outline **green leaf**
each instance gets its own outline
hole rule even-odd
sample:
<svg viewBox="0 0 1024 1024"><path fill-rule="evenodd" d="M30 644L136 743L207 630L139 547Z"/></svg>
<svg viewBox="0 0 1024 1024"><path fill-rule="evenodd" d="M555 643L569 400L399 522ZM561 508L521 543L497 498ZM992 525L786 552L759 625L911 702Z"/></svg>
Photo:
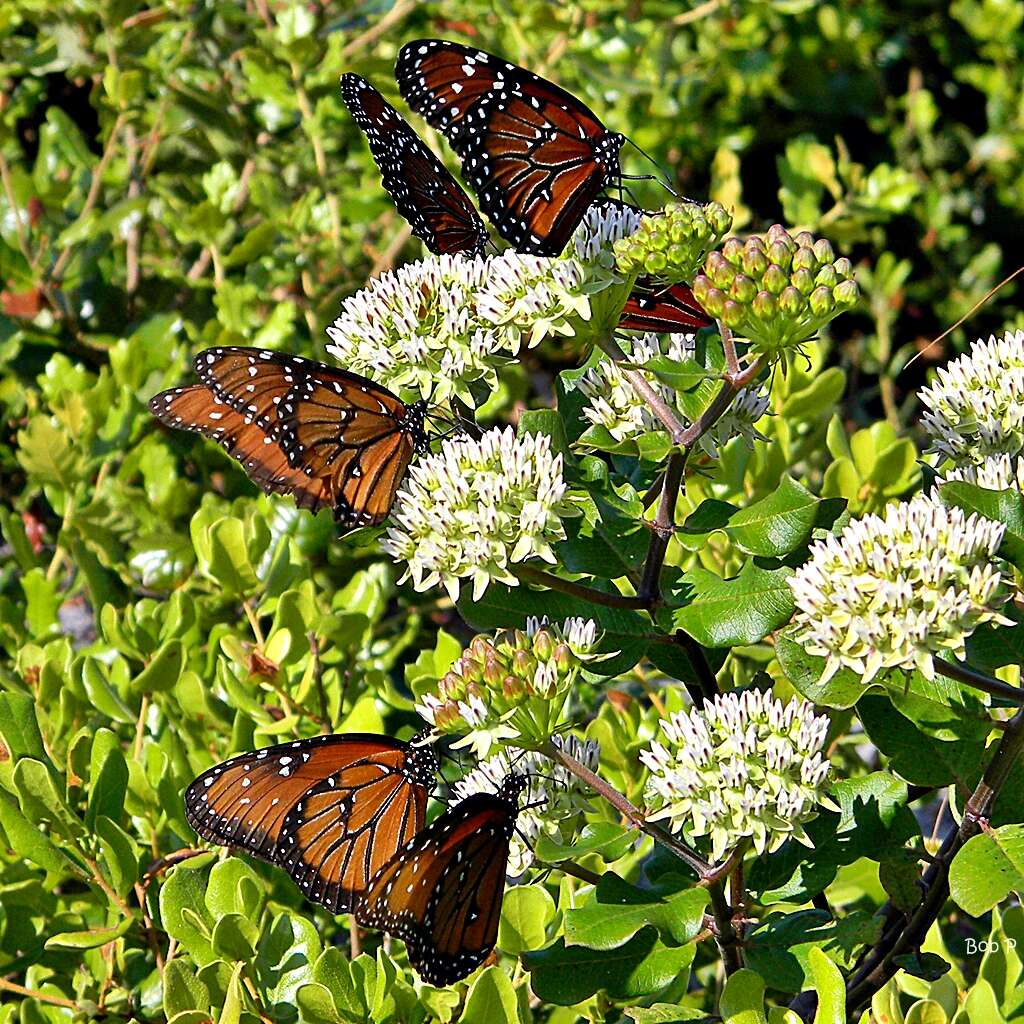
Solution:
<svg viewBox="0 0 1024 1024"><path fill-rule="evenodd" d="M609 950L620 946L648 925L656 927L664 941L679 945L688 942L696 936L702 927L704 909L707 903L707 891L702 889L684 889L678 892L661 896L651 890L637 888L624 881L612 872L606 872L585 904L566 912L564 933L567 946L585 946L595 949Z"/></svg>
<svg viewBox="0 0 1024 1024"><path fill-rule="evenodd" d="M7 750L8 759L15 763L23 757L29 757L45 761L46 755L36 713L36 703L26 694L8 692L0 694L0 736Z"/></svg>
<svg viewBox="0 0 1024 1024"><path fill-rule="evenodd" d="M761 569L752 561L747 561L736 578L725 580L702 568L692 568L672 589L670 601L677 604L686 600L686 605L667 609L659 619L667 618L669 629L682 629L705 647L729 647L754 644L789 621L795 608L792 591L786 582L793 571L784 567L772 570Z"/></svg>
<svg viewBox="0 0 1024 1024"><path fill-rule="evenodd" d="M123 815L128 779L128 767L117 736L111 730L103 728L96 732L92 745L89 777L90 783L89 800L85 820L88 828L93 829L98 816L103 815L113 820L119 819Z"/></svg>
<svg viewBox="0 0 1024 1024"><path fill-rule="evenodd" d="M135 922L134 918L129 917L123 919L117 926L106 928L101 928L72 932L65 932L54 935L46 940L45 945L46 950L84 950L98 948L121 937L129 931Z"/></svg>
<svg viewBox="0 0 1024 1024"><path fill-rule="evenodd" d="M179 863L169 874L160 891L160 914L164 930L178 941L200 965L211 964L215 959L211 943L213 922L205 907L205 895L209 871L215 855L207 854Z"/></svg>
<svg viewBox="0 0 1024 1024"><path fill-rule="evenodd" d="M866 689L859 677L850 669L841 669L825 682L820 682L826 663L826 658L808 654L801 645L793 639L791 631L783 631L776 636L775 652L780 664L788 680L799 693L816 705L842 709L851 707L864 696Z"/></svg>
<svg viewBox="0 0 1024 1024"><path fill-rule="evenodd" d="M25 816L36 825L48 823L55 833L73 842L85 837L85 829L57 789L53 775L44 763L34 758L21 758L14 769L13 780L18 793L21 809Z"/></svg>
<svg viewBox="0 0 1024 1024"><path fill-rule="evenodd" d="M166 964L163 976L164 998L163 1005L165 1014L168 1019L179 1013L189 1011L207 1011L210 1006L210 994L206 985L197 978L193 970L179 957Z"/></svg>
<svg viewBox="0 0 1024 1024"><path fill-rule="evenodd" d="M1024 496L1018 490L993 491L960 481L953 481L939 487L941 498L947 505L954 505L969 513L973 512L1006 525L1006 529L999 553L1019 569L1024 569Z"/></svg>
<svg viewBox="0 0 1024 1024"><path fill-rule="evenodd" d="M502 905L497 945L504 951L512 955L543 946L546 938L546 928L555 917L555 904L546 889L539 885L519 885L507 892Z"/></svg>
<svg viewBox="0 0 1024 1024"><path fill-rule="evenodd" d="M772 557L781 557L797 549L807 541L817 518L820 500L792 478L785 476L773 493L734 514L728 523L728 532L740 549L750 554Z"/></svg>
<svg viewBox="0 0 1024 1024"><path fill-rule="evenodd" d="M113 888L120 896L125 897L140 877L140 854L137 842L110 818L101 815L96 818L94 827L102 854L102 861L106 869L106 874Z"/></svg>
<svg viewBox="0 0 1024 1024"><path fill-rule="evenodd" d="M162 645L146 667L132 680L131 687L133 693L137 694L165 692L173 688L180 677L185 658L183 646L180 640L173 638Z"/></svg>
<svg viewBox="0 0 1024 1024"><path fill-rule="evenodd" d="M212 931L212 946L214 954L229 961L249 961L253 959L259 938L259 930L255 922L240 914L234 913L226 913L217 918Z"/></svg>
<svg viewBox="0 0 1024 1024"><path fill-rule="evenodd" d="M84 880L85 872L56 846L46 833L42 831L22 813L14 799L4 792L0 792L0 832L6 836L6 846L18 851L20 856L57 877L63 877L70 874Z"/></svg>
<svg viewBox="0 0 1024 1024"><path fill-rule="evenodd" d="M717 379L720 375L708 370L692 359L677 361L661 355L643 364L643 369L652 373L663 383L677 391L690 391L706 380Z"/></svg>
<svg viewBox="0 0 1024 1024"><path fill-rule="evenodd" d="M814 982L814 988L818 996L818 1005L813 1024L846 1024L845 991L843 976L835 964L819 948L811 948L808 953L808 959Z"/></svg>
<svg viewBox="0 0 1024 1024"><path fill-rule="evenodd" d="M969 839L955 857L950 868L950 895L966 913L976 917L988 911L1012 892L1024 893L1024 825L1013 824L986 831Z"/></svg>
<svg viewBox="0 0 1024 1024"><path fill-rule="evenodd" d="M21 579L21 586L26 598L25 622L32 637L42 637L58 625L58 610L62 602L59 579L48 580L45 570L37 567L24 574Z"/></svg>
<svg viewBox="0 0 1024 1024"><path fill-rule="evenodd" d="M764 1006L765 981L755 972L748 969L739 969L727 979L720 998L719 1009L723 1019L723 1024L768 1024Z"/></svg>
<svg viewBox="0 0 1024 1024"><path fill-rule="evenodd" d="M708 1016L697 1008L657 1002L648 1007L639 1006L626 1008L625 1015L638 1024L679 1024L683 1022L695 1021L708 1022Z"/></svg>
<svg viewBox="0 0 1024 1024"><path fill-rule="evenodd" d="M519 1018L517 998L510 980L503 970L496 965L486 968L476 976L469 991L459 1024L518 1024Z"/></svg>
<svg viewBox="0 0 1024 1024"><path fill-rule="evenodd" d="M564 860L577 859L588 853L598 853L605 861L612 862L624 856L636 841L636 833L613 822L601 821L587 824L572 841L564 844L560 843L547 833L542 833L537 839L534 845L534 851L537 858L546 863L557 863Z"/></svg>
<svg viewBox="0 0 1024 1024"><path fill-rule="evenodd" d="M581 946L568 946L561 939L544 950L523 954L522 960L531 974L531 987L536 996L542 1000L564 1006L574 1005L604 989L612 999L628 999L651 995L672 981L678 981L680 975L689 968L694 956L693 944L672 948L666 947L658 942L656 929L648 927L642 930L626 943L612 950L596 950Z"/></svg>

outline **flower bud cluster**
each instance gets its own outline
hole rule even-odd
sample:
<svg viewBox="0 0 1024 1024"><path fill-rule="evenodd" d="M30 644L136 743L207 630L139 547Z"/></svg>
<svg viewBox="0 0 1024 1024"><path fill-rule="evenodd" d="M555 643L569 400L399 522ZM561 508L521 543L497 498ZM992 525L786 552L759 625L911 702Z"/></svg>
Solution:
<svg viewBox="0 0 1024 1024"><path fill-rule="evenodd" d="M666 819L691 842L709 836L712 856L717 860L743 840L749 839L757 852L774 850L790 837L806 842L802 825L815 815L814 806L824 797L830 764L822 752L829 723L827 717L815 715L811 703L794 698L785 706L769 692L749 691L719 695L699 709L675 713L661 723L662 735L640 754L641 761L651 772L646 787L647 808L653 817Z"/></svg>
<svg viewBox="0 0 1024 1024"><path fill-rule="evenodd" d="M491 429L478 440L465 437L445 439L439 452L426 455L413 464L396 496L389 529L382 545L385 551L408 566L403 579L412 578L416 590L425 590L440 582L457 601L462 579L472 579L474 601L479 599L493 579L515 586L519 582L510 567L536 556L551 563L556 559L550 545L566 537L560 514L571 510L563 503L566 487L562 472L562 455L553 455L547 435L529 434L517 438L512 429Z"/></svg>
<svg viewBox="0 0 1024 1024"><path fill-rule="evenodd" d="M806 340L836 316L854 307L860 295L849 259L837 258L829 242L802 231L793 237L780 225L773 225L764 237L752 236L744 240L732 237L706 259L703 272L693 280L693 293L708 313L751 342L753 349L771 357Z"/></svg>
<svg viewBox="0 0 1024 1024"><path fill-rule="evenodd" d="M592 792L564 767L541 754L509 747L483 761L454 787L454 796L459 800L478 792L495 793L503 777L511 770L527 778L527 787L520 799L520 811L510 846L507 874L511 879L521 876L533 863L535 841L543 834L566 846L571 843L582 824L586 812L593 810L588 799ZM552 737L552 744L564 749L575 759L596 773L601 749L595 740L582 741L570 735Z"/></svg>
<svg viewBox="0 0 1024 1024"><path fill-rule="evenodd" d="M831 535L811 545L810 558L788 581L796 599L795 636L808 653L828 658L820 681L825 681L843 666L857 673L866 685L883 669L920 670L927 679L934 678L934 655L965 658L965 641L979 625L989 622L1013 624L999 611L1009 595L1008 583L995 560L1006 526L921 495L909 502L888 506L882 516L870 515L850 523L838 537Z"/></svg>
<svg viewBox="0 0 1024 1024"><path fill-rule="evenodd" d="M975 464L991 455L1006 454L1013 457L1024 451L1024 331L1018 331L974 342L970 351L937 370L934 384L919 391L919 399L927 407L921 422L932 441L932 449L959 465Z"/></svg>
<svg viewBox="0 0 1024 1024"><path fill-rule="evenodd" d="M570 687L596 646L597 630L593 620L567 619L560 625L530 618L524 630L505 630L490 637L478 634L437 684L436 691L424 694L416 710L440 733L470 733L470 743L481 758L506 739L516 737L520 742L538 744L549 738L558 724Z"/></svg>
<svg viewBox="0 0 1024 1024"><path fill-rule="evenodd" d="M731 228L733 218L719 203L713 202L705 204L686 201L669 205L662 213L645 216L633 234L615 243L615 254L619 270L623 273L650 276L662 281L691 283L709 252L717 246Z"/></svg>

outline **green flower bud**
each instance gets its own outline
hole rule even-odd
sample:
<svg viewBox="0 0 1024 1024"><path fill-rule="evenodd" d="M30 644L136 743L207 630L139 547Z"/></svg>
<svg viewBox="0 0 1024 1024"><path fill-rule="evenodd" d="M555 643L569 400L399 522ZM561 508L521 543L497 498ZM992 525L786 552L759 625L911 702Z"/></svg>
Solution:
<svg viewBox="0 0 1024 1024"><path fill-rule="evenodd" d="M477 635L470 643L467 653L471 655L473 659L483 663L486 659L494 650L493 646L484 635Z"/></svg>
<svg viewBox="0 0 1024 1024"><path fill-rule="evenodd" d="M814 276L810 270L806 269L798 269L791 276L791 284L804 296L811 294L815 286L815 281Z"/></svg>
<svg viewBox="0 0 1024 1024"><path fill-rule="evenodd" d="M712 286L707 278L701 278L697 280L703 280L706 284L703 295L697 295L696 287L694 290L695 294L708 315L716 319L720 317L726 298L725 293L719 289Z"/></svg>
<svg viewBox="0 0 1024 1024"><path fill-rule="evenodd" d="M709 203L705 209L705 216L712 231L716 235L720 237L725 235L731 228L732 224L732 217L719 203Z"/></svg>
<svg viewBox="0 0 1024 1024"><path fill-rule="evenodd" d="M668 265L668 260L666 256L663 252L651 252L646 256L643 266L647 274L656 276L666 269Z"/></svg>
<svg viewBox="0 0 1024 1024"><path fill-rule="evenodd" d="M834 266L830 264L820 269L814 279L814 285L823 285L829 287L834 287L838 284L840 279Z"/></svg>
<svg viewBox="0 0 1024 1024"><path fill-rule="evenodd" d="M767 268L763 278L764 288L774 295L779 295L789 284L789 279L787 274L778 263L774 263Z"/></svg>
<svg viewBox="0 0 1024 1024"><path fill-rule="evenodd" d="M762 277L770 265L767 257L762 248L752 247L746 247L742 255L742 271L756 281Z"/></svg>
<svg viewBox="0 0 1024 1024"><path fill-rule="evenodd" d="M770 292L763 290L756 295L752 303L752 307L755 314L762 322L768 322L776 318L778 314L778 305L774 297Z"/></svg>
<svg viewBox="0 0 1024 1024"><path fill-rule="evenodd" d="M813 248L815 241L814 237L809 231L801 231L792 239L798 248Z"/></svg>
<svg viewBox="0 0 1024 1024"><path fill-rule="evenodd" d="M746 311L744 305L728 298L724 303L720 319L729 327L734 329L739 327L743 323Z"/></svg>
<svg viewBox="0 0 1024 1024"><path fill-rule="evenodd" d="M568 674L580 663L567 644L562 643L555 647L553 653L553 659L560 674Z"/></svg>
<svg viewBox="0 0 1024 1024"><path fill-rule="evenodd" d="M505 666L496 656L492 655L485 664L483 675L483 681L491 688L495 688L499 686L504 676L506 670Z"/></svg>
<svg viewBox="0 0 1024 1024"><path fill-rule="evenodd" d="M441 679L438 688L439 696L443 699L459 700L464 698L466 694L466 684L462 676L451 670Z"/></svg>
<svg viewBox="0 0 1024 1024"><path fill-rule="evenodd" d="M832 291L833 298L838 305L847 308L851 308L856 305L859 299L859 288L855 280L845 280L835 287Z"/></svg>
<svg viewBox="0 0 1024 1024"><path fill-rule="evenodd" d="M828 317L835 307L833 298L832 289L822 286L816 288L811 294L809 298L809 304L812 312L818 317Z"/></svg>
<svg viewBox="0 0 1024 1024"><path fill-rule="evenodd" d="M792 260L792 254L790 248L781 241L776 240L769 245L767 254L772 263L778 267L784 272L788 272L790 268Z"/></svg>
<svg viewBox="0 0 1024 1024"><path fill-rule="evenodd" d="M819 264L829 264L835 262L835 254L833 248L827 239L819 239L814 242L814 252Z"/></svg>
<svg viewBox="0 0 1024 1024"><path fill-rule="evenodd" d="M743 303L750 303L757 293L757 287L754 281L749 277L743 274L738 274L734 280L730 292L731 297L737 301Z"/></svg>
<svg viewBox="0 0 1024 1024"><path fill-rule="evenodd" d="M466 680L478 683L483 680L484 672L484 662L475 659L467 652L462 656L461 674Z"/></svg>
<svg viewBox="0 0 1024 1024"><path fill-rule="evenodd" d="M813 249L805 246L797 250L793 257L792 266L793 271L806 270L815 272L818 268L818 262Z"/></svg>
<svg viewBox="0 0 1024 1024"><path fill-rule="evenodd" d="M733 237L726 240L720 251L723 258L736 267L741 267L744 253L744 247L742 242L737 238Z"/></svg>
<svg viewBox="0 0 1024 1024"><path fill-rule="evenodd" d="M462 719L456 700L451 700L446 702L434 712L434 726L443 731L447 731L452 730L462 724Z"/></svg>
<svg viewBox="0 0 1024 1024"><path fill-rule="evenodd" d="M527 681L510 674L504 677L502 681L502 692L504 697L509 701L514 703L520 701L528 694Z"/></svg>
<svg viewBox="0 0 1024 1024"><path fill-rule="evenodd" d="M549 661L554 645L554 640L549 630L542 628L535 634L533 641L533 654L541 661Z"/></svg>
<svg viewBox="0 0 1024 1024"><path fill-rule="evenodd" d="M853 271L851 261L846 257L842 257L834 262L834 268L837 275L842 279L847 279L851 278Z"/></svg>
<svg viewBox="0 0 1024 1024"><path fill-rule="evenodd" d="M523 680L531 679L536 671L538 663L536 658L529 652L524 650L517 650L514 655L512 661L512 672Z"/></svg>
<svg viewBox="0 0 1024 1024"><path fill-rule="evenodd" d="M807 301L802 293L794 286L791 285L784 289L779 298L778 303L780 312L787 317L797 317L803 312Z"/></svg>
<svg viewBox="0 0 1024 1024"><path fill-rule="evenodd" d="M725 289L729 288L735 276L736 272L730 263L719 252L709 254L705 264L705 272L717 288Z"/></svg>

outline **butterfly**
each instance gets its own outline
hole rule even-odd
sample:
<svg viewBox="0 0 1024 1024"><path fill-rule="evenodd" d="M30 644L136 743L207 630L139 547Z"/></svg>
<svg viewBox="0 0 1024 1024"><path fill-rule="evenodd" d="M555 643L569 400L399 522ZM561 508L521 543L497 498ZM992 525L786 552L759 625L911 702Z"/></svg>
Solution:
<svg viewBox="0 0 1024 1024"><path fill-rule="evenodd" d="M429 450L424 427L427 403L419 401L406 405L388 390L366 378L310 360L257 348L224 347L207 349L196 356L193 365L201 383L160 392L149 401L150 411L167 426L194 431L217 442L266 493L292 494L300 507L315 511L329 506L344 529L380 524L389 513L397 489L414 455Z"/></svg>
<svg viewBox="0 0 1024 1024"><path fill-rule="evenodd" d="M620 178L619 152L626 138L608 130L588 107L566 91L531 72L485 52L444 40L428 39L407 43L399 52L395 72L399 90L410 106L443 134L460 157L465 178L476 192L481 207L498 232L520 252L551 256L560 254L596 196Z"/></svg>
<svg viewBox="0 0 1024 1024"><path fill-rule="evenodd" d="M419 138L410 126L371 84L358 75L347 73L341 77L342 98L366 138L382 176L382 183L393 199L398 210L409 223L414 234L435 254L462 253L471 257L483 257L488 239L486 229L480 216L464 191L444 165Z"/></svg>
<svg viewBox="0 0 1024 1024"><path fill-rule="evenodd" d="M409 744L376 734L323 735L241 754L206 771L190 784L185 793L186 816L190 824L203 839L222 845L234 846L288 871L306 897L340 914L358 907L369 882L423 828L427 798L434 785L438 764L434 750L419 736Z"/></svg>
<svg viewBox="0 0 1024 1024"><path fill-rule="evenodd" d="M381 929L405 942L410 963L429 985L448 985L466 976L486 960L496 942L510 843L519 809L518 800L527 783L525 777L513 771L506 776L496 794L476 793L466 797L409 840L372 878L354 912L359 924Z"/></svg>

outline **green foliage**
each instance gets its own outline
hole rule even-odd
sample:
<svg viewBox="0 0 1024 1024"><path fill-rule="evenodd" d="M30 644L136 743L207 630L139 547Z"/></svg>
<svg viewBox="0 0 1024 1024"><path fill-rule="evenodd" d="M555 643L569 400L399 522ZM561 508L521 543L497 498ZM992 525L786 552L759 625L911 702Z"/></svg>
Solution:
<svg viewBox="0 0 1024 1024"><path fill-rule="evenodd" d="M923 486L912 393L925 377L918 344L963 316L1016 264L1022 217L1022 20L1015 4L969 0L904 10L887 3L666 4L485 4L229 5L38 4L17 0L0 16L0 268L0 1024L89 1019L226 1024L635 1021L642 1024L721 1017L728 1024L795 1023L791 999L817 991L814 1021L846 1020L843 979L879 935L884 900L909 913L917 903L922 851L936 852L908 805L921 791L947 787L959 814L995 748L989 699L951 681L893 674L868 690L847 670L821 682L823 665L784 631L794 611L788 580L813 542ZM653 612L593 603L575 593L492 585L478 601L412 592L369 532L339 541L332 520L263 496L214 444L157 427L145 402L184 377L195 351L235 343L322 357L325 326L368 276L418 255L337 92L342 71L365 73L393 100L392 60L403 41L435 33L476 43L556 78L652 155L685 194L721 201L738 231L764 232L776 219L826 238L855 268L861 304L774 376L761 439L693 455L666 556L664 603ZM279 869L200 845L185 819L181 793L197 773L241 750L334 729L408 736L422 724L413 705L459 656L472 632L518 627L542 614L594 618L602 637L569 705L582 736L602 742L601 776L636 803L646 780L636 754L711 672L722 689L755 684L802 695L832 715L833 803L806 826L810 841L746 861L745 967L721 982L707 887L598 798L572 843L541 835L534 854L546 866L505 895L495 963L448 990L419 984L402 948L305 902ZM601 358L566 340L549 341L503 371L485 417L549 436L564 458L575 511L554 551L564 574L614 597L634 593L651 543L644 499L673 443L662 428L622 442L583 418L579 378ZM951 898L970 917L992 911L991 930L947 907L918 954L870 1000L874 1020L965 1024L1020 1019L1024 913L998 907L1024 884L1019 846L1024 772L1016 767L985 826L953 860ZM647 366L689 416L705 410L726 367L722 345L702 336L693 359L658 358ZM943 500L1007 524L1001 557L1024 571L1022 499L959 482L942 485ZM1019 626L980 629L967 645L972 666L1014 679L1024 646ZM1009 285L951 337L953 345L1021 320ZM631 183L646 206L664 203L660 185ZM644 175L651 167L627 145L624 171Z"/></svg>

